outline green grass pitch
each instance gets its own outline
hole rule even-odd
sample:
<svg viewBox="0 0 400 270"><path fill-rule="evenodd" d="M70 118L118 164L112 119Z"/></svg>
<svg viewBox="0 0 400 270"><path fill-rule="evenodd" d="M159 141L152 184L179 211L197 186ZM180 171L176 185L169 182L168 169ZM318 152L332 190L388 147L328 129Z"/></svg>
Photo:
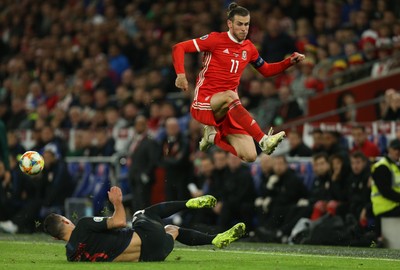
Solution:
<svg viewBox="0 0 400 270"><path fill-rule="evenodd" d="M205 246L198 248L188 247L178 244L165 262L149 263L70 263L66 261L64 243L53 240L49 237L44 235L15 236L0 234L0 269L118 269L155 269L160 270L164 269L185 270L205 269L209 270L230 269L375 269L400 269L400 250L369 248L330 247L312 246L301 246L279 245L240 242L234 243L228 248L221 250L214 249L213 246Z"/></svg>

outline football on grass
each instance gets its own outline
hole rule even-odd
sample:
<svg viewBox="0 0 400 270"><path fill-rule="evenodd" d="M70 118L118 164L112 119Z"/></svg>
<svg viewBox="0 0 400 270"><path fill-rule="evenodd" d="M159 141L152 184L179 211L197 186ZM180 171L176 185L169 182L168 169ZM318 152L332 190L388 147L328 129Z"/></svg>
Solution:
<svg viewBox="0 0 400 270"><path fill-rule="evenodd" d="M19 161L19 166L22 172L28 175L35 175L39 173L43 170L44 166L44 160L43 158L38 152L34 151L26 151L21 157Z"/></svg>

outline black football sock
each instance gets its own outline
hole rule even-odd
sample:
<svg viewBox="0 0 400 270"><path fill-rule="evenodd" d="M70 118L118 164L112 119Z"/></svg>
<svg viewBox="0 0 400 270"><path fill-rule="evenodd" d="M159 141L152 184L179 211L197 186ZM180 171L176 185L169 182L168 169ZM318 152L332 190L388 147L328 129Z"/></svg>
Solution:
<svg viewBox="0 0 400 270"><path fill-rule="evenodd" d="M146 214L150 214L158 216L162 219L163 219L185 209L187 209L186 204L187 201L172 201L168 202L164 202L157 204L156 204L145 209Z"/></svg>
<svg viewBox="0 0 400 270"><path fill-rule="evenodd" d="M198 231L190 229L180 228L179 229L179 234L176 240L181 243L187 245L191 246L212 244L212 240L214 239L216 235L211 235Z"/></svg>

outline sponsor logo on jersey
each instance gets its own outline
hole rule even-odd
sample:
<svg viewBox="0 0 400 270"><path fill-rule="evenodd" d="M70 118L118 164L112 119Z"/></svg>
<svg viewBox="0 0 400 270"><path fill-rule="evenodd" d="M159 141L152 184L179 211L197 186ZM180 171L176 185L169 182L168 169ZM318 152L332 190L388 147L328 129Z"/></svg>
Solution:
<svg viewBox="0 0 400 270"><path fill-rule="evenodd" d="M208 38L209 35L208 34L201 37L200 36L200 40L204 40Z"/></svg>
<svg viewBox="0 0 400 270"><path fill-rule="evenodd" d="M242 59L245 60L247 59L247 51L243 50L245 51L242 51Z"/></svg>
<svg viewBox="0 0 400 270"><path fill-rule="evenodd" d="M95 222L99 222L103 221L104 217L93 217L93 219Z"/></svg>
<svg viewBox="0 0 400 270"><path fill-rule="evenodd" d="M228 54L229 54L229 51L227 47L223 52L223 53Z"/></svg>

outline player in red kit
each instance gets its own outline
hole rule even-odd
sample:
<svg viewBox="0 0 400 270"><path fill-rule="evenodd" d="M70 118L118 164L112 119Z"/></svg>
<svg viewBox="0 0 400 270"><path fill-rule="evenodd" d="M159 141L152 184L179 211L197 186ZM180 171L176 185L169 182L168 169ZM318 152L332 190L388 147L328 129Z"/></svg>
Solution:
<svg viewBox="0 0 400 270"><path fill-rule="evenodd" d="M237 92L241 75L249 62L264 76L267 77L276 75L305 58L302 54L294 53L288 58L280 62L269 64L263 60L252 42L246 39L249 30L250 14L248 10L232 2L228 9L228 17L227 24L229 28L229 32L214 32L192 40L181 42L173 46L173 63L177 75L176 86L184 91L188 90L188 82L185 75L184 64L184 53L204 52L202 68L198 76L191 111L192 117L205 125L203 138L200 142L200 150L204 150L213 144L240 157L244 161L251 162L255 161L257 154L253 139L258 142L263 152L270 155L285 136L284 130L272 136L272 127L268 134L264 134L256 122L241 104Z"/></svg>

